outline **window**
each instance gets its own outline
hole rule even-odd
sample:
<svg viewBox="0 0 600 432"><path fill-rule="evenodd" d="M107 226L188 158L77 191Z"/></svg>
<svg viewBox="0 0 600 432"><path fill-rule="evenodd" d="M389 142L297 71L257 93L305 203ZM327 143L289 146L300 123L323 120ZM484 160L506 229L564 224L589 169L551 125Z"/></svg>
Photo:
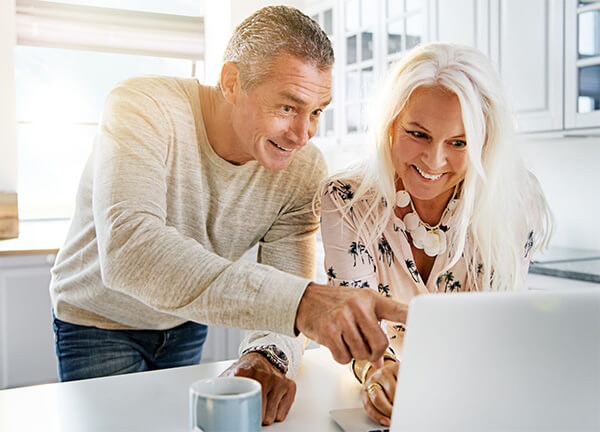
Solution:
<svg viewBox="0 0 600 432"><path fill-rule="evenodd" d="M17 23L18 45L15 49L15 63L17 114L19 216L22 220L71 218L73 212L79 177L90 153L106 95L119 81L132 76L150 74L203 78L202 18L197 18L143 12L98 8L89 5L99 4L133 8L143 2L119 1L70 0L61 2L79 4L63 4L38 1L18 2L17 7ZM162 8L160 12L196 14L202 12L192 6L197 2L180 0ZM146 11L163 3L144 1Z"/></svg>
<svg viewBox="0 0 600 432"><path fill-rule="evenodd" d="M56 3L69 4L107 8L158 13L163 14L170 14L174 15L199 17L204 15L204 2L196 0L171 0L167 1L161 0L42 0Z"/></svg>
<svg viewBox="0 0 600 432"><path fill-rule="evenodd" d="M319 132L314 140L324 153L330 172L339 170L364 157L367 137L365 136L367 107L371 97L375 94L376 82L384 77L389 64L400 58L405 52L425 40L427 33L426 0L341 0L319 1L308 1L308 9L314 19L320 23L332 40L335 52L336 60L333 73L335 79L333 101L327 111L331 112L331 117L323 116L320 121Z"/></svg>
<svg viewBox="0 0 600 432"><path fill-rule="evenodd" d="M334 105L330 104L323 112L319 120L318 129L316 135L317 137L328 138L335 137L335 120ZM333 47L335 47L333 13L333 9L330 7L312 15L311 18L317 22L318 22L330 39ZM332 93L335 94L335 72L332 78Z"/></svg>
<svg viewBox="0 0 600 432"><path fill-rule="evenodd" d="M345 87L345 134L364 132L366 126L364 120L365 115L364 110L373 81L375 57L374 37L376 16L376 11L373 7L372 1L366 0L344 0L344 25L345 55L344 69Z"/></svg>

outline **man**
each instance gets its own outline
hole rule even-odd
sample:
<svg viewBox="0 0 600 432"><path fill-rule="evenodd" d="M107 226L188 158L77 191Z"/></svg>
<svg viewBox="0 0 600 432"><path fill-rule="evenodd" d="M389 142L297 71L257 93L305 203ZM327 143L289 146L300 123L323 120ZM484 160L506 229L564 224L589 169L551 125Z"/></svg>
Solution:
<svg viewBox="0 0 600 432"><path fill-rule="evenodd" d="M261 9L237 27L227 48L218 87L201 86L196 80L161 77L134 78L121 83L108 97L93 151L82 176L73 222L52 272L51 290L60 380L69 380L199 363L207 328L204 323L259 330L249 336L245 353L228 372L255 377L263 384L265 425L285 418L294 398L295 384L284 375L286 356L300 356L302 346L295 337L299 332L330 348L336 360L345 364L353 358L379 360L388 343L377 323L381 318L404 322L406 307L363 290L322 286L313 282L315 238L319 219L312 211L312 199L327 170L321 153L308 140L315 134L319 115L330 101L333 53L329 40L316 23L296 9L280 6ZM259 243L258 264L238 260L254 244Z"/></svg>

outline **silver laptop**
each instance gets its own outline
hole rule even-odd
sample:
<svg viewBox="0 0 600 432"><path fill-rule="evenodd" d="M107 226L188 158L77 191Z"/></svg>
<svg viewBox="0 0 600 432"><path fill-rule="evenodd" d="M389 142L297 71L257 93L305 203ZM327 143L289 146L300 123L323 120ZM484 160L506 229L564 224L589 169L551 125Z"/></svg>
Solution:
<svg viewBox="0 0 600 432"><path fill-rule="evenodd" d="M526 291L515 293L470 293L425 295L417 297L411 302L390 432L443 431L479 432L486 431L600 431L600 290L587 289L560 292ZM378 429L371 424L356 432L365 432ZM355 430L342 427L347 432Z"/></svg>

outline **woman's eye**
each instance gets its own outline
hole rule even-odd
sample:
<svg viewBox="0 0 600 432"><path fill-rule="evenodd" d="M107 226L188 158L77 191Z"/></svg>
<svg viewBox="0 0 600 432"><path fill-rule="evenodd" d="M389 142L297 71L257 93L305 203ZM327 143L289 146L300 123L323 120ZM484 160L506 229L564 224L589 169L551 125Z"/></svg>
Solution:
<svg viewBox="0 0 600 432"><path fill-rule="evenodd" d="M427 135L425 133L417 131L407 131L409 134L417 138L425 138Z"/></svg>
<svg viewBox="0 0 600 432"><path fill-rule="evenodd" d="M455 147L464 147L468 144L464 141L460 140L456 140L452 142L452 145Z"/></svg>

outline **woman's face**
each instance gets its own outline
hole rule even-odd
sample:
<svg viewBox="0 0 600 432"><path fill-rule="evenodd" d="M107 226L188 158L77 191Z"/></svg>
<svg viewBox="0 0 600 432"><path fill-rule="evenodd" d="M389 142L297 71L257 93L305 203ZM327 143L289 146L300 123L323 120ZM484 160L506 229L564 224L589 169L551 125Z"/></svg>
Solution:
<svg viewBox="0 0 600 432"><path fill-rule="evenodd" d="M413 199L428 201L433 200L447 202L457 184L464 179L468 164L468 153L459 100L456 95L436 86L423 86L414 90L405 107L392 124L392 146L391 151L393 164L396 172L403 184L403 188L409 192Z"/></svg>

